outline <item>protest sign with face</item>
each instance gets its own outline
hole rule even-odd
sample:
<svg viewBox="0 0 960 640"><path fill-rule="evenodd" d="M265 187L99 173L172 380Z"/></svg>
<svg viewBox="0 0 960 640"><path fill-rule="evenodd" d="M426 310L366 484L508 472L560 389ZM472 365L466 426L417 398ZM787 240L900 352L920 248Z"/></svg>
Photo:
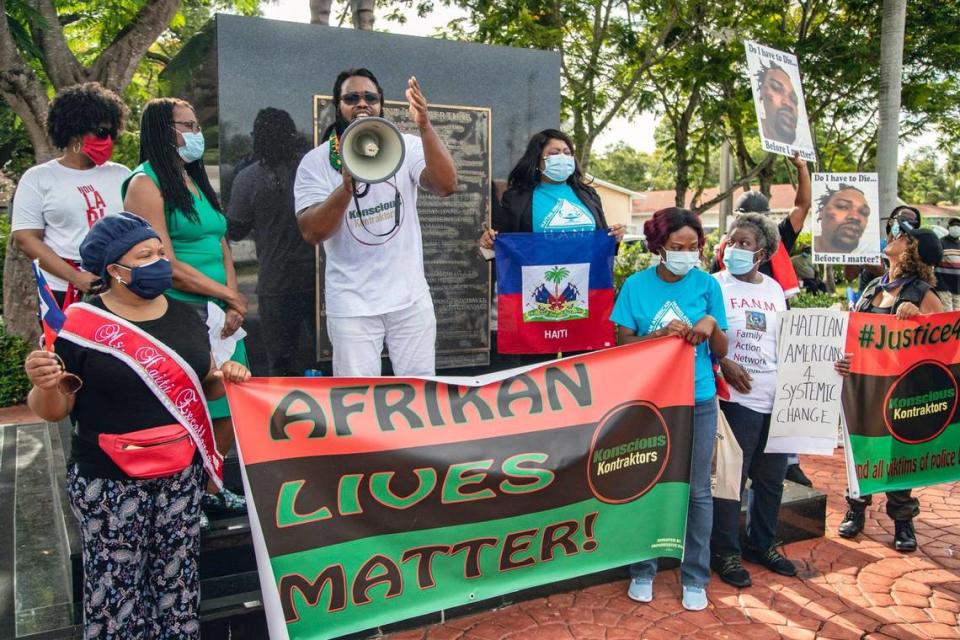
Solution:
<svg viewBox="0 0 960 640"><path fill-rule="evenodd" d="M812 196L814 213L813 242L813 262L827 264L879 264L880 252L878 177L875 173L848 174L844 173L813 173L812 178Z"/></svg>
<svg viewBox="0 0 960 640"><path fill-rule="evenodd" d="M763 150L792 157L797 152L805 160L816 161L801 84L798 62L796 56L746 40L745 45L748 69Z"/></svg>

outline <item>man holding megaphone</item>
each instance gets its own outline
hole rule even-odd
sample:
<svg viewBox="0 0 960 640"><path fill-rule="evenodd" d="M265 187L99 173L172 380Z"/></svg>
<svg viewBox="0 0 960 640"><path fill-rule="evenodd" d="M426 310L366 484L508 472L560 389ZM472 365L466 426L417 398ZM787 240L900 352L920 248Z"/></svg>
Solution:
<svg viewBox="0 0 960 640"><path fill-rule="evenodd" d="M411 117L419 129L420 136L401 134L393 124L383 118L383 92L375 76L364 67L342 71L334 82L333 101L336 117L329 139L303 157L297 173L294 192L299 228L305 240L314 244L323 243L326 255L325 300L328 333L333 347L333 375L338 376L377 376L381 374L381 352L386 341L395 376L427 376L435 374L436 319L424 272L420 225L416 206L418 186L445 198L457 190L457 173L451 156L429 121L428 104L415 77L409 78L406 93Z"/></svg>

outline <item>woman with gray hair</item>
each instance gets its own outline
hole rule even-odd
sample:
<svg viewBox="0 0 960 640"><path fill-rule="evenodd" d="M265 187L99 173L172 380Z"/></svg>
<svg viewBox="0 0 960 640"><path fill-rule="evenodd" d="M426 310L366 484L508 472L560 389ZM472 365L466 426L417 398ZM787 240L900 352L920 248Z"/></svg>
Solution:
<svg viewBox="0 0 960 640"><path fill-rule="evenodd" d="M732 224L723 256L724 270L714 274L722 290L728 328L729 353L721 362L722 371L730 387L730 399L719 403L743 453L743 463L740 487L741 495L747 477L751 479L753 493L745 549L741 552L739 524L740 501L714 498L713 527L711 538L711 566L721 579L737 588L751 586L750 576L742 564L741 557L787 577L797 575L794 564L778 552L773 545L787 464L787 454L764 454L776 389L778 313L787 309L783 288L777 281L759 272L760 265L776 252L780 241L776 224L766 216L754 213L741 213Z"/></svg>

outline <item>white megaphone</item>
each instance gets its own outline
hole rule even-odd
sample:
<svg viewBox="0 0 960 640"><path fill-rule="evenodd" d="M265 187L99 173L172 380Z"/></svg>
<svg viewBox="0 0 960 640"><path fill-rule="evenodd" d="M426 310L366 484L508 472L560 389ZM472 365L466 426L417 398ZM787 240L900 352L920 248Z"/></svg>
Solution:
<svg viewBox="0 0 960 640"><path fill-rule="evenodd" d="M343 165L356 181L369 184L384 182L395 175L402 165L405 155L405 146L399 129L392 123L380 117L366 116L356 120L345 129L340 142L340 153Z"/></svg>

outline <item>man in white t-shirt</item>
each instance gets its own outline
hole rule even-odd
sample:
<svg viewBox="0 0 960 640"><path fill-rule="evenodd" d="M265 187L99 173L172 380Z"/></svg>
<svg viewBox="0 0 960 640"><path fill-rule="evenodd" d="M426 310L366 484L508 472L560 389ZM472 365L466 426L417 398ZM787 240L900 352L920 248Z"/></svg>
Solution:
<svg viewBox="0 0 960 640"><path fill-rule="evenodd" d="M314 245L323 242L326 255L325 300L328 333L333 347L333 372L335 376L376 376L381 374L381 353L386 340L395 376L427 376L435 374L436 319L424 273L421 234L416 204L418 186L441 196L449 196L457 189L457 175L452 158L429 121L427 102L415 77L409 79L406 94L411 116L419 129L420 137L404 134L405 160L396 175L384 183L356 186L339 159L338 140L348 125L359 117L382 116L383 91L371 71L359 67L341 72L335 82L333 93L336 118L331 138L307 154L298 168L294 190L298 224L303 237Z"/></svg>

